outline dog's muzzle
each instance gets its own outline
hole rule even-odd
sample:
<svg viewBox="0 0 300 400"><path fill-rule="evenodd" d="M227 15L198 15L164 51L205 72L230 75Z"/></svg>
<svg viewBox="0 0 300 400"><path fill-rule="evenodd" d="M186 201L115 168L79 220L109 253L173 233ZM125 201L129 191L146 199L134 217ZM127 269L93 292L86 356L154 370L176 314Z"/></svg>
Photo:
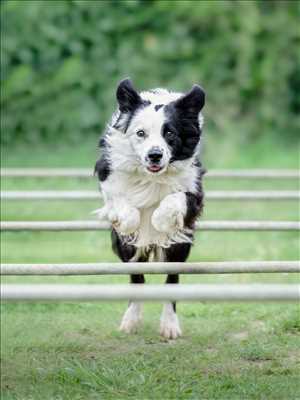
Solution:
<svg viewBox="0 0 300 400"><path fill-rule="evenodd" d="M155 172L153 173L160 171L163 167L162 163L163 155L163 150L162 150L158 147L154 147L150 149L146 157L147 167L147 169L151 172Z"/></svg>

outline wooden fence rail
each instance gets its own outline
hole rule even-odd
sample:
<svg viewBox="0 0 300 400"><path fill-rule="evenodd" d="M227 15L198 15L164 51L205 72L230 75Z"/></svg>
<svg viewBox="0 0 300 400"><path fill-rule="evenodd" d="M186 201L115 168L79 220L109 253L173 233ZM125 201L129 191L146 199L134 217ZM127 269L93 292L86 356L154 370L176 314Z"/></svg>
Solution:
<svg viewBox="0 0 300 400"><path fill-rule="evenodd" d="M299 301L300 289L300 285L294 284L252 284L230 285L211 284L147 285L118 285L104 285L88 284L74 285L52 284L5 284L1 286L1 296L2 300L15 301L115 301L125 300L146 301L237 301Z"/></svg>
<svg viewBox="0 0 300 400"><path fill-rule="evenodd" d="M229 261L223 262L188 262L184 263L170 262L161 263L157 262L151 263L110 263L106 262L100 263L70 264L1 264L1 275L111 275L146 274L211 274L254 273L300 273L300 261Z"/></svg>
<svg viewBox="0 0 300 400"><path fill-rule="evenodd" d="M61 200L65 201L76 200L101 200L101 192L89 190L81 191L60 191L44 190L40 191L34 190L36 191L2 191L0 194L2 200L55 200ZM300 200L300 192L295 190L277 191L232 191L229 190L225 191L205 191L205 198L209 200L218 200L222 201L227 200L239 200L252 201L263 200L267 201L272 200L276 201L289 200Z"/></svg>
<svg viewBox="0 0 300 400"><path fill-rule="evenodd" d="M4 221L0 223L0 231L82 231L91 231L106 230L110 229L110 224L105 222L95 221L17 221ZM201 221L196 224L198 230L207 231L300 231L300 222L290 221Z"/></svg>
<svg viewBox="0 0 300 400"><path fill-rule="evenodd" d="M299 170L295 169L251 169L249 170L245 169L227 170L221 169L223 170L211 170L206 173L204 177L211 178L225 179L229 178L242 179L299 179L300 177ZM1 168L0 173L1 177L27 177L40 178L61 177L84 178L89 178L93 177L93 168Z"/></svg>

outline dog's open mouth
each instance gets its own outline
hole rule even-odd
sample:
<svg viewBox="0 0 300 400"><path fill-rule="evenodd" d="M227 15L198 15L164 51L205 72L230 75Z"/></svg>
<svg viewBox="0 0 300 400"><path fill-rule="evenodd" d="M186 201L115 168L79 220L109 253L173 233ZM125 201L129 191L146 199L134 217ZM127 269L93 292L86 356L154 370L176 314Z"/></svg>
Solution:
<svg viewBox="0 0 300 400"><path fill-rule="evenodd" d="M151 165L147 167L148 170L153 173L156 173L162 170L164 168L158 165Z"/></svg>

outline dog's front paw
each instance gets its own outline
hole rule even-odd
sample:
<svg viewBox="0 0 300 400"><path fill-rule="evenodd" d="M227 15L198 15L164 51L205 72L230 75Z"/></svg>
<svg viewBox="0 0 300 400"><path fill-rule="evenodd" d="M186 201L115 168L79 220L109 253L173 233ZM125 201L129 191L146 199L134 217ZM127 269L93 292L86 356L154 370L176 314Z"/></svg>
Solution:
<svg viewBox="0 0 300 400"><path fill-rule="evenodd" d="M171 233L175 231L180 230L184 227L184 219L186 212L186 199L184 193L175 193L167 196L160 204L160 205L154 212L151 220L152 224L157 231L167 233Z"/></svg>
<svg viewBox="0 0 300 400"><path fill-rule="evenodd" d="M116 209L109 211L108 217L114 228L119 232L124 235L128 235L136 232L139 227L140 223L140 213L137 208L127 205L117 210Z"/></svg>

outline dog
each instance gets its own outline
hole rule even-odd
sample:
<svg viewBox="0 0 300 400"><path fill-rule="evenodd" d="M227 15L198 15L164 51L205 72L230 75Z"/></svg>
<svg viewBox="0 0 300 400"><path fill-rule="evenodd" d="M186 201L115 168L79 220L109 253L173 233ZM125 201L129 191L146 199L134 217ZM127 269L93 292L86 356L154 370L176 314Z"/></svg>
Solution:
<svg viewBox="0 0 300 400"><path fill-rule="evenodd" d="M200 141L203 124L203 117L201 111L205 103L205 94L202 88L195 84L187 94L175 92L160 88L138 93L129 78L119 83L116 93L118 107L100 140L101 158L96 162L95 172L98 176L104 202L104 208L97 210L99 218L108 220L112 226L112 249L123 262L184 262L188 257L193 240L195 223L203 208L203 199L202 176L205 171L199 161ZM176 303L169 302L164 304L160 322L160 334L167 339L175 339L182 334L176 311ZM135 332L142 317L142 304L138 302L130 302L121 322L120 330L129 333ZM132 274L130 281L135 284L143 284L145 280L143 274ZM165 283L174 284L179 282L179 274L169 274Z"/></svg>

